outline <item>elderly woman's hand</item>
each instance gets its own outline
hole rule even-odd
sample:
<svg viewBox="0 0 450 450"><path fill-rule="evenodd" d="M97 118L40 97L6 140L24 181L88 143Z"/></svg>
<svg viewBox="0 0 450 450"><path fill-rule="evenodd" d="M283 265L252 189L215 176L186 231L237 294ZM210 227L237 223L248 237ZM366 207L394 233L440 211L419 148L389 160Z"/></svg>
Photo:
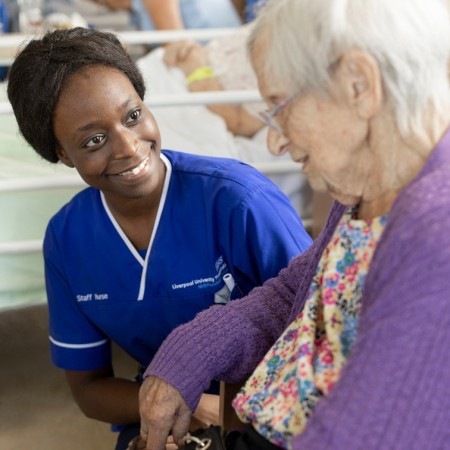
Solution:
<svg viewBox="0 0 450 450"><path fill-rule="evenodd" d="M145 379L140 389L139 398L141 422L141 436L148 446L144 447L148 450L165 450L168 436L172 434L175 443L179 443L188 431L191 417L191 413L188 406L177 389L164 381L154 376L151 376Z"/></svg>
<svg viewBox="0 0 450 450"><path fill-rule="evenodd" d="M196 68L209 65L206 48L197 42L184 40L170 44L168 44L165 48L163 59L164 63L169 67L177 67L183 71L185 75L189 75Z"/></svg>

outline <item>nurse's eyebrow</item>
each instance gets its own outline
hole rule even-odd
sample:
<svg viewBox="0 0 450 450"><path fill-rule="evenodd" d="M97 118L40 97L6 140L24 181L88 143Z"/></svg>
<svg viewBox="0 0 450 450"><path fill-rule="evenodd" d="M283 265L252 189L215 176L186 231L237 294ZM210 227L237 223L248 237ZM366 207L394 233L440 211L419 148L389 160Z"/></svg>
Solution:
<svg viewBox="0 0 450 450"><path fill-rule="evenodd" d="M95 126L98 121L93 121L95 122L91 122L76 129L77 132L84 131L86 131L90 129L95 127Z"/></svg>
<svg viewBox="0 0 450 450"><path fill-rule="evenodd" d="M81 132L86 131L90 129L95 127L100 120L97 120L84 125L83 125L76 129L76 132ZM119 108L122 109L124 109L134 100L133 97L130 97L121 104Z"/></svg>

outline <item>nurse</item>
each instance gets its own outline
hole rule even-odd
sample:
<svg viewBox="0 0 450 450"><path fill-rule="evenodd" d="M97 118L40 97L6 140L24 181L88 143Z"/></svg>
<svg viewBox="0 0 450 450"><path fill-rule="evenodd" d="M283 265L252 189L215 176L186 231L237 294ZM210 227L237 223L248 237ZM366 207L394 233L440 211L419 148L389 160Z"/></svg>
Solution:
<svg viewBox="0 0 450 450"><path fill-rule="evenodd" d="M75 400L87 416L114 424L125 424L117 448L125 448L130 439L139 434L138 383L115 377L110 342L115 342L144 367L148 365L164 339L177 326L190 320L199 312L214 305L218 308L232 300L244 295L278 273L295 256L308 248L311 241L300 220L287 198L271 181L251 167L235 160L199 156L161 149L161 137L152 114L144 103L145 86L139 70L113 34L78 28L70 30L58 30L30 42L17 57L9 72L8 95L22 134L37 153L50 162L74 167L89 186L70 201L50 220L44 240L44 252L50 323L50 341L53 363L65 371ZM196 412L197 418L209 424L217 420L217 396L205 393ZM211 339L221 341L220 329Z"/></svg>

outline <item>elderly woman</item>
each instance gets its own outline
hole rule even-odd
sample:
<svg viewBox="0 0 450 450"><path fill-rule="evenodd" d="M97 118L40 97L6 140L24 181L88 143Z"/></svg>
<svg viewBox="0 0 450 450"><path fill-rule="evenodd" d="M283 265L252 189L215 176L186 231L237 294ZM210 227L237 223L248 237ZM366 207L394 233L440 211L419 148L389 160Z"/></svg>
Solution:
<svg viewBox="0 0 450 450"><path fill-rule="evenodd" d="M148 450L162 449L170 430L178 443L186 431L190 416L209 381L215 378L231 382L249 379L233 403L241 419L249 424L232 448L353 449L435 449L448 447L450 399L448 378L450 363L445 353L450 346L450 250L450 97L448 70L450 31L448 8L444 0L333 0L272 0L257 20L249 45L261 92L270 107L264 116L272 128L267 142L274 153L289 151L293 159L300 162L314 189L329 192L336 200L324 229L308 252L296 258L276 278L253 290L247 297L222 308L213 308L171 333L147 369L140 393L141 433Z"/></svg>

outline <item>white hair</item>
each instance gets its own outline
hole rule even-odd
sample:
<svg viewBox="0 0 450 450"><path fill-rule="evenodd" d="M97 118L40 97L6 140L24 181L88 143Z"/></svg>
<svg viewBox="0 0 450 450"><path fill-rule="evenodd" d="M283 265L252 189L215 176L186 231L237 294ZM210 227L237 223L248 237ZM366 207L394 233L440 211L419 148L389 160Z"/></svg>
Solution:
<svg viewBox="0 0 450 450"><path fill-rule="evenodd" d="M287 86L292 93L307 90L326 91L329 80L330 67L342 54L351 49L360 49L372 55L378 63L388 101L392 104L397 120L398 129L405 135L422 130L426 113L432 110L439 114L450 110L449 64L450 48L450 17L448 0L270 0L260 12L248 41L248 48L251 53L259 36L266 32L265 76L274 76Z"/></svg>

